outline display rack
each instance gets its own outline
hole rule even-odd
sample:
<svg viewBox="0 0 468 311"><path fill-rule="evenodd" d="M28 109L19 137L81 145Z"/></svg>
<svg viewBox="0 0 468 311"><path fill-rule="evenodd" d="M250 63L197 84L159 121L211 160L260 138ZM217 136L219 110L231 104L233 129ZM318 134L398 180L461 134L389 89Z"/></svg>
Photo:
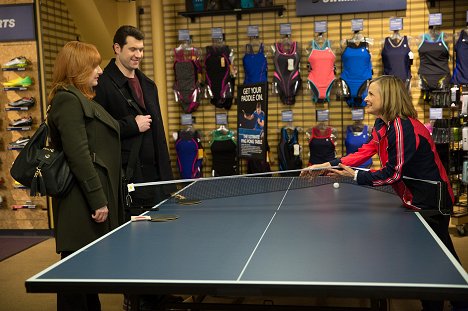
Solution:
<svg viewBox="0 0 468 311"><path fill-rule="evenodd" d="M243 14L261 13L268 12L278 12L278 16L282 16L284 11L285 11L285 7L281 5L276 5L278 6L273 6L261 8L252 8L240 9L242 8L231 10L214 10L210 11L190 12L179 12L177 14L191 19L191 22L195 22L196 17L213 16L232 15L236 15L237 20L241 20Z"/></svg>

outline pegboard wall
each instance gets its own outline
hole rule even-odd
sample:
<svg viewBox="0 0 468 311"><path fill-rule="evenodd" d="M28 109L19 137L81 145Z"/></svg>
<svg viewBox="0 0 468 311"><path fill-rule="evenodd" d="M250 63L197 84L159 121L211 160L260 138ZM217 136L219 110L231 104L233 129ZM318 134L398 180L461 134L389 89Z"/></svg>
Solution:
<svg viewBox="0 0 468 311"><path fill-rule="evenodd" d="M272 52L269 48L274 43L282 40L279 30L282 23L290 23L292 29L291 40L299 43L301 55L301 69L302 88L296 97L296 105L288 106L281 103L277 95L269 94L268 105L268 141L271 149L270 158L272 169L278 170L277 146L280 138L280 128L291 125L281 121L281 111L290 109L294 112L292 126L302 129L300 133L300 143L302 147L302 158L305 165L308 160L308 137L305 132L317 124L316 110L328 109L330 113L328 124L337 131L337 156L344 156L344 138L347 125L352 124L351 109L334 95L336 90L332 90L331 103L317 104L312 101L312 96L306 82L308 73L307 66L308 55L306 49L315 35L314 28L314 21L327 21L329 31L323 35L332 41L332 48L336 56L336 77L340 76L342 69L341 60L342 42L353 37L351 19L364 19L362 35L373 40L369 48L373 67L373 78L383 73L381 54L384 38L392 35L389 25L390 18L397 17L403 18L403 29L399 34L409 36L411 49L414 54L411 89L413 102L418 112L420 121L428 122L428 106L422 99L417 72L419 67L418 46L422 34L428 32L429 13L442 13L443 24L440 28L445 34L451 57L449 66L453 71L453 46L454 38L466 25L466 13L468 2L462 0L444 1L435 1L433 6L426 0L407 0L407 10L397 11L321 16L296 17L296 0L276 0L273 5L283 5L285 9L281 17L275 12L243 14L240 20L234 15L196 17L194 21L178 14L185 11L185 0L163 1L165 41L165 46L159 51L152 51L166 58L166 67L169 122L168 131L172 133L184 128L181 124L180 117L183 112L180 106L175 101L172 89L174 78L173 62L170 56L173 48L179 46L178 29L188 29L192 38L192 45L203 50L205 46L212 44L211 27L221 27L225 35L225 43L234 50L235 56L234 64L238 70L236 85L242 83L244 79L242 60L246 45L249 41L247 30L248 25L259 25L259 39L265 43L268 61L268 82L272 82L273 75ZM215 121L215 114L228 112L229 128L236 129L236 104L227 112L210 104L208 99L204 99L197 111L192 114L195 120L194 127L204 133L205 158L204 177L211 175L211 156L209 148L210 132L217 128ZM375 123L372 115L365 114L363 122L371 127ZM171 141L171 158L175 159L174 141ZM242 172L247 173L244 164ZM375 157L374 164L378 164Z"/></svg>
<svg viewBox="0 0 468 311"><path fill-rule="evenodd" d="M0 64L4 64L15 57L24 56L32 63L23 71L1 71L0 82L5 82L21 77L30 76L34 83L24 90L3 90L0 94L0 101L2 105L0 121L1 148L0 155L0 195L2 199L2 206L0 210L0 229L48 229L50 225L47 209L48 203L46 197L29 197L29 190L15 183L9 174L9 170L20 149L16 148L11 148L10 143L23 137L27 137L32 135L44 118L45 99L41 95L41 84L46 82L46 90L49 85L56 54L65 43L78 38L78 33L63 1L57 0L42 0L39 6L41 11L36 13L36 17L40 16L42 25L42 46L38 47L38 41L6 42L0 43ZM25 97L34 97L36 101L34 106L26 110L12 110L8 104ZM26 127L12 130L10 124L16 120L31 116L34 123L30 128ZM39 65L42 60L44 65L46 81L41 81L39 70ZM12 4L33 3L33 1L14 1L0 0L0 4ZM39 48L43 53L43 60L39 59ZM23 206L23 208L13 209L13 208Z"/></svg>

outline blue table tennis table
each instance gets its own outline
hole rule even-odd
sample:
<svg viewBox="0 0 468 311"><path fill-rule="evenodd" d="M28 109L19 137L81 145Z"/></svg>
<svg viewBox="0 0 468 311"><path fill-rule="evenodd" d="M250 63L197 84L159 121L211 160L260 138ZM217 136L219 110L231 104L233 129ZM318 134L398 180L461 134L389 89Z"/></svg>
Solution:
<svg viewBox="0 0 468 311"><path fill-rule="evenodd" d="M218 198L204 199L197 205L181 205L172 199L160 204L158 211L149 211L148 215L170 214L179 216L175 221L161 222L140 221L126 223L105 236L25 281L27 292L36 293L67 291L81 291L103 293L171 294L192 295L311 297L332 297L367 298L374 300L394 298L407 299L434 299L459 300L468 298L468 274L453 257L418 213L408 211L401 206L401 201L396 195L348 183L342 183L337 190L330 184L297 189L287 187L283 190ZM256 178L256 182L261 183L270 177ZM239 178L237 187L243 188L243 181Z"/></svg>

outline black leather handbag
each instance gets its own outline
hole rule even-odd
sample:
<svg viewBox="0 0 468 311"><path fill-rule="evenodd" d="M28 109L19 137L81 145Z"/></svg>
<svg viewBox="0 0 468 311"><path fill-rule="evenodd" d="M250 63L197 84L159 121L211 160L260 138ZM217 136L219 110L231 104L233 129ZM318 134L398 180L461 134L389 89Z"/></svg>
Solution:
<svg viewBox="0 0 468 311"><path fill-rule="evenodd" d="M67 162L63 151L54 149L47 146L48 130L47 122L43 122L39 127L26 145L20 152L14 162L10 170L11 176L17 181L23 185L30 188L30 196L38 195L42 196L61 197L65 196L71 189L74 183L74 179Z"/></svg>

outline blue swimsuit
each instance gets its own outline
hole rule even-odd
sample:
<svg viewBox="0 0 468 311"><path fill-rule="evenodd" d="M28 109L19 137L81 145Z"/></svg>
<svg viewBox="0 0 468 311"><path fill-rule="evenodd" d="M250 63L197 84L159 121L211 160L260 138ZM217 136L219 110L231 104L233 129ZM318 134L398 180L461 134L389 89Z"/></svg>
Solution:
<svg viewBox="0 0 468 311"><path fill-rule="evenodd" d="M367 81L372 78L372 67L371 56L368 49L368 42L361 42L356 46L354 43L348 42L347 46L342 54L343 70L341 77L343 81L348 87L350 93L346 101L349 107L365 107L366 105L364 99L367 95Z"/></svg>

